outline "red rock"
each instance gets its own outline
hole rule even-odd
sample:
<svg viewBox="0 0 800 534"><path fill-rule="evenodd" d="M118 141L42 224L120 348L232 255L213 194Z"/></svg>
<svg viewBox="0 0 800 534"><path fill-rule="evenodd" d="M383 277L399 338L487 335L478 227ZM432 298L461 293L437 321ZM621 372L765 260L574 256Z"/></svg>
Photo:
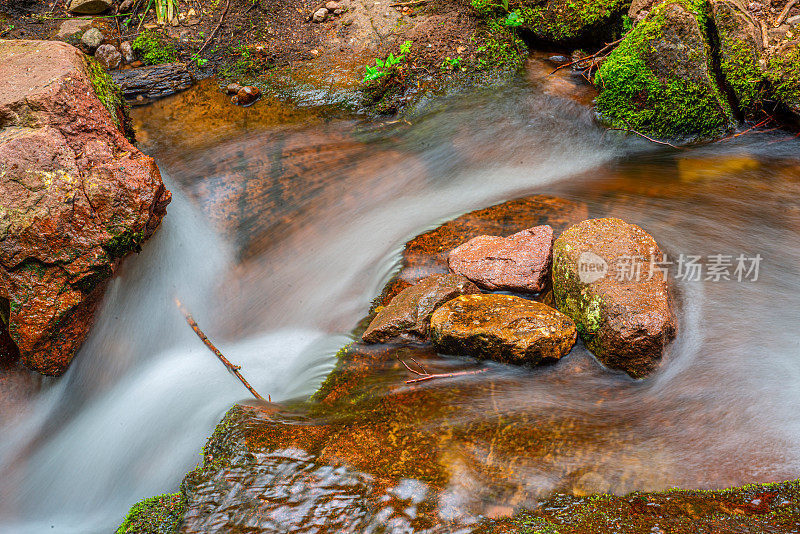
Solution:
<svg viewBox="0 0 800 534"><path fill-rule="evenodd" d="M245 86L238 90L236 95L237 103L244 106L251 104L260 96L261 92L257 87L251 86Z"/></svg>
<svg viewBox="0 0 800 534"><path fill-rule="evenodd" d="M465 277L455 274L437 274L426 278L395 296L389 304L381 310L371 322L362 337L364 341L370 343L385 342L402 335L424 339L427 335L431 316L439 306L460 295L480 293L479 289Z"/></svg>
<svg viewBox="0 0 800 534"><path fill-rule="evenodd" d="M506 238L486 235L476 237L454 249L449 253L448 262L451 271L465 276L484 289L493 290L504 290L537 293L543 290L548 279L552 255L553 230L548 224L524 230Z"/></svg>
<svg viewBox="0 0 800 534"><path fill-rule="evenodd" d="M95 309L102 298L107 282L121 258L138 248L157 228L171 197L153 160L137 150L123 134L125 119L121 102L106 73L72 46L58 42L26 41L0 41L0 119L5 128L0 133L0 161L6 177L0 184L0 303L6 303L8 330L24 365L48 376L63 373L90 330Z"/></svg>

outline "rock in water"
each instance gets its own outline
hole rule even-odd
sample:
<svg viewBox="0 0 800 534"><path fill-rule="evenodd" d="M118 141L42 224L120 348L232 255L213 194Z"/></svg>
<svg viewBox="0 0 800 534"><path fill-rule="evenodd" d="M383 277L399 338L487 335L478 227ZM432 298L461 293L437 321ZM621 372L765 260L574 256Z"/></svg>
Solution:
<svg viewBox="0 0 800 534"><path fill-rule="evenodd" d="M655 369L661 359L667 345L676 335L676 320L664 273L656 266L651 269L651 256L656 263L662 260L662 253L654 239L641 228L618 219L607 218L584 221L566 230L555 242L553 250L553 292L557 308L574 320L581 335L587 346L601 362L609 367L622 370L636 378L644 377ZM632 262L632 258L643 258L642 262Z"/></svg>
<svg viewBox="0 0 800 534"><path fill-rule="evenodd" d="M111 70L118 68L122 61L122 56L115 46L109 44L103 44L96 49L95 58L104 68Z"/></svg>
<svg viewBox="0 0 800 534"><path fill-rule="evenodd" d="M557 360L567 354L576 342L577 334L573 320L556 310L541 303L513 296L494 294L460 296L442 305L431 317L430 332L431 339L438 351L448 354L466 355L518 364L536 364L544 359Z"/></svg>
<svg viewBox="0 0 800 534"><path fill-rule="evenodd" d="M595 102L605 121L616 127L632 130L664 138L680 138L685 139L714 138L732 129L735 123L731 109L717 84L714 74L711 49L706 31L707 14L704 7L698 3L669 0L656 6L624 39L602 64L596 78L596 85L602 91Z"/></svg>
<svg viewBox="0 0 800 534"><path fill-rule="evenodd" d="M439 274L430 276L407 288L392 299L390 303L379 312L369 325L362 338L365 342L372 343L385 342L402 335L425 339L427 335L431 316L438 307L459 295L480 293L479 289L465 277L455 274Z"/></svg>
<svg viewBox="0 0 800 534"><path fill-rule="evenodd" d="M521 231L506 238L486 235L476 237L452 250L448 258L449 267L454 272L465 276L484 289L493 290L504 290L537 293L543 290L548 278L551 259L553 239L553 229L548 225L543 225Z"/></svg>
<svg viewBox="0 0 800 534"><path fill-rule="evenodd" d="M90 330L94 312L113 270L122 258L139 247L158 227L170 198L154 161L137 150L123 134L125 119L118 91L104 70L67 43L36 41L0 41L0 115L4 127L0 134L0 163L5 177L0 183L0 303L11 338L19 350L21 363L43 374L56 375L63 373Z"/></svg>
<svg viewBox="0 0 800 534"><path fill-rule="evenodd" d="M109 9L113 3L112 0L72 0L69 4L68 10L73 13L92 15L99 14Z"/></svg>
<svg viewBox="0 0 800 534"><path fill-rule="evenodd" d="M236 93L237 103L244 106L249 105L259 98L261 92L259 88L254 86L244 86Z"/></svg>

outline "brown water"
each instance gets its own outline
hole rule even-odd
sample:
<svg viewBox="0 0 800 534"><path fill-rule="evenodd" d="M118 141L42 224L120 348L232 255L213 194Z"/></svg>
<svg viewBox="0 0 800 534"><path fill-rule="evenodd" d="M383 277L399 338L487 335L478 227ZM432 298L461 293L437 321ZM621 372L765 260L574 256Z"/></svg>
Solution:
<svg viewBox="0 0 800 534"><path fill-rule="evenodd" d="M439 514L484 513L518 506L557 490L570 492L652 490L674 486L708 488L799 477L800 469L800 339L796 326L800 308L800 144L785 133L749 134L734 140L678 151L601 131L587 106L592 91L563 76L544 78L545 65L533 59L525 76L509 86L456 97L405 122L374 124L321 108L301 108L265 99L246 109L233 107L211 82L133 113L142 149L155 157L177 198L159 235L115 282L95 333L66 380L73 394L51 392L42 401L43 422L29 432L38 437L30 465L0 491L16 532L37 531L25 518L44 516L62 532L106 532L135 499L174 489L181 475L194 465L201 442L227 407L245 393L209 359L168 302L172 291L184 295L202 326L230 358L241 363L254 386L279 401L308 397L333 365L333 356L394 271L401 246L411 237L461 213L525 195L547 193L587 203L591 216L617 216L646 228L670 255L762 255L758 281L677 281L681 297L680 334L659 372L640 383L601 368L581 346L554 367L527 369L491 365L486 375L462 382L434 381L425 385L423 402L396 422L435 438L448 428L446 453L435 455L436 485L444 489ZM316 521L369 514L357 510L364 472L326 472L326 484L304 489L295 506L318 512ZM277 451L249 474L261 495L279 491L293 479L280 477L270 465L299 474L314 469L307 453ZM407 373L390 357L375 364L375 386L387 403L410 392L385 385L401 383ZM459 368L476 364L427 354L433 368ZM52 450L62 450L58 474L40 465ZM377 424L366 410L350 416L366 429ZM340 505L325 508L332 491L341 497ZM397 474L414 474L414 468L397 464ZM87 448L93 461L80 460Z"/></svg>

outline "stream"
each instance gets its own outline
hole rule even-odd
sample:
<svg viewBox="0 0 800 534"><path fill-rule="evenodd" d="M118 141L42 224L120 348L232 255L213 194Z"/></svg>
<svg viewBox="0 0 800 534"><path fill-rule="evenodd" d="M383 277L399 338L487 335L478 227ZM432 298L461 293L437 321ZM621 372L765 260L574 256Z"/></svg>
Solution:
<svg viewBox="0 0 800 534"><path fill-rule="evenodd" d="M535 58L513 84L453 97L405 122L369 123L322 107L295 106L267 96L250 108L233 107L209 79L186 92L134 110L133 117L141 150L155 158L174 197L160 229L137 256L127 259L110 286L95 327L65 377L47 383L22 416L0 428L0 533L109 533L120 524L131 504L145 497L176 490L184 474L197 464L203 442L228 408L248 394L188 328L172 299L179 295L209 337L258 390L278 402L309 397L335 365L334 355L396 268L402 246L410 238L462 213L526 195L545 193L587 203L591 216L616 216L641 226L656 238L669 257L723 255L761 258L757 279L675 279L680 296L680 332L659 372L640 383L600 368L579 345L563 362L544 370L514 369L491 398L461 399L464 418L479 417L489 406L510 412L522 406L571 417L555 459L520 463L529 496L540 499L553 491L622 493L676 487L711 488L800 477L800 337L797 326L800 290L800 142L784 132L754 134L680 151L599 128L589 108L591 89L573 83L567 75L545 78L546 65ZM449 388L443 379L429 387Z"/></svg>

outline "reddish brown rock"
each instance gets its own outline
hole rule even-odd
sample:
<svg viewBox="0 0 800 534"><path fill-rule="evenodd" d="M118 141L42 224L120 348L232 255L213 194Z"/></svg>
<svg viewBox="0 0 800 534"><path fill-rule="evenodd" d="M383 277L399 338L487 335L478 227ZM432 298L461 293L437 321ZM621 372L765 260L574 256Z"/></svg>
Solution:
<svg viewBox="0 0 800 534"><path fill-rule="evenodd" d="M569 352L577 339L576 327L572 319L552 308L541 303L513 296L496 294L486 295L463 295L442 305L431 317L430 330L431 339L438 351L448 354L466 355L519 364L536 364L544 359L558 360Z"/></svg>
<svg viewBox="0 0 800 534"><path fill-rule="evenodd" d="M245 106L253 103L260 96L261 92L257 87L251 86L243 86L236 94L235 99L237 104Z"/></svg>
<svg viewBox="0 0 800 534"><path fill-rule="evenodd" d="M448 257L451 250L469 239L482 235L508 236L524 229L542 225L550 225L556 237L566 228L588 217L588 208L585 204L547 195L532 195L468 213L445 223L435 229L418 236L406 244L403 254L401 269L396 279L385 289L382 299L384 303L407 286L431 274L449 272Z"/></svg>
<svg viewBox="0 0 800 534"><path fill-rule="evenodd" d="M622 370L636 378L644 377L655 369L660 361L667 345L676 335L677 323L664 274L656 265L651 269L651 257L656 263L662 259L662 253L653 237L639 227L614 218L586 220L568 229L555 242L553 252L553 294L558 309L573 319L586 345L599 360L609 367Z"/></svg>
<svg viewBox="0 0 800 534"><path fill-rule="evenodd" d="M506 238L495 236L478 236L452 250L448 258L449 267L454 272L465 276L482 288L490 290L504 290L537 293L543 290L547 282L552 255L553 229L548 225L543 225L521 231Z"/></svg>
<svg viewBox="0 0 800 534"><path fill-rule="evenodd" d="M47 375L62 374L87 335L106 284L119 261L151 235L160 223L170 198L154 161L138 151L122 133L125 117L118 92L100 66L88 62L82 53L66 43L33 41L0 41L0 160L5 178L0 183L0 302L4 303L4 318L23 365Z"/></svg>
<svg viewBox="0 0 800 534"><path fill-rule="evenodd" d="M366 342L371 343L385 342L400 336L423 338L427 336L431 316L438 307L459 295L480 293L479 289L465 277L455 274L437 274L429 277L406 289L392 299L390 303L378 312L361 338Z"/></svg>

